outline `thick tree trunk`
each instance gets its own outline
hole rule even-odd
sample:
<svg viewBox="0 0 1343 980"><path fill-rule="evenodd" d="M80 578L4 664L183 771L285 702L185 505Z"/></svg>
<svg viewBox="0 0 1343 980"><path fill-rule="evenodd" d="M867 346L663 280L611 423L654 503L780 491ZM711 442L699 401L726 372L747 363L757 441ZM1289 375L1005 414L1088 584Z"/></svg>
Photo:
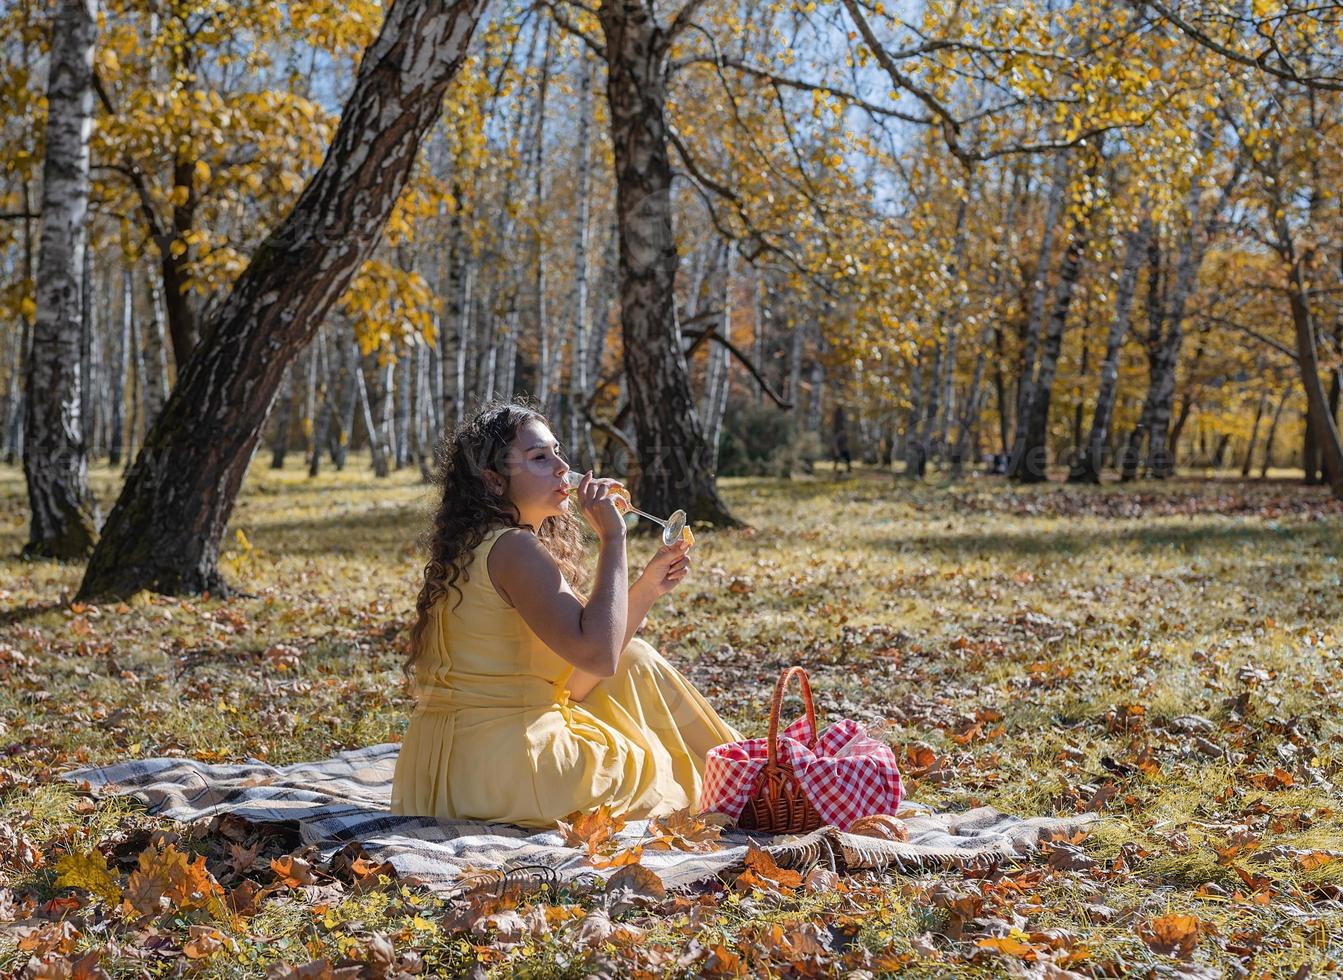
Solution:
<svg viewBox="0 0 1343 980"><path fill-rule="evenodd" d="M650 0L603 0L597 13L605 36L611 132L615 174L620 255L620 304L625 366L639 457L639 499L649 512L666 513L683 506L691 520L721 525L738 525L719 497L714 480L713 456L692 398L675 305L677 255L672 216L671 170L667 149L665 60L668 37L656 23Z"/></svg>
<svg viewBox="0 0 1343 980"><path fill-rule="evenodd" d="M1139 271L1152 231L1151 216L1144 216L1138 227L1128 234L1124 261L1116 294L1115 313L1108 336L1095 407L1086 446L1069 476L1069 482L1100 484L1101 476L1117 392L1119 355L1128 332Z"/></svg>
<svg viewBox="0 0 1343 980"><path fill-rule="evenodd" d="M460 64L487 0L399 0L390 6L377 39L366 50L327 157L284 222L264 241L226 299L211 317L164 410L149 433L88 566L79 594L84 597L126 596L143 588L172 593L225 590L217 568L219 545L250 458L271 407L285 367L299 353L376 244L408 176L424 133L439 118L444 91Z"/></svg>
<svg viewBox="0 0 1343 980"><path fill-rule="evenodd" d="M37 271L36 321L27 368L23 458L31 515L29 539L23 550L25 557L81 558L90 553L97 535L97 506L89 491L79 372L89 189L89 145L93 108L93 55L97 16L93 0L62 0L56 8L49 70L40 252Z"/></svg>
<svg viewBox="0 0 1343 980"><path fill-rule="evenodd" d="M1343 499L1343 446L1338 428L1331 413L1319 372L1314 319L1309 303L1309 286L1302 266L1309 264L1309 255L1293 263L1288 294L1295 331L1298 364L1308 406L1308 429L1313 436L1327 482L1334 497Z"/></svg>

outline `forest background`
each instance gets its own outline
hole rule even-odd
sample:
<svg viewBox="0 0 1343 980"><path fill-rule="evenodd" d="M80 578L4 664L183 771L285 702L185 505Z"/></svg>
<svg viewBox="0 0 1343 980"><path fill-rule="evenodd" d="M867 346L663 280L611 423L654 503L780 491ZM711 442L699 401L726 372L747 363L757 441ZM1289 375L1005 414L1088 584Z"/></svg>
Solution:
<svg viewBox="0 0 1343 980"><path fill-rule="evenodd" d="M1121 975L1140 968L1293 971L1337 968L1343 832L1332 795L1339 771L1337 631L1343 333L1343 202L1339 200L1340 16L1334 7L1276 2L764 3L399 0L395 3L13 0L0 10L0 592L0 737L0 917L25 921L0 937L0 966L54 975L132 974L147 955L232 976L357 958L362 974L519 968L724 972L926 968ZM380 874L319 867L327 896L309 891L297 843L252 828L172 828L114 801L95 804L57 779L70 765L154 754L291 761L396 737L410 703L399 682L408 594L423 561L412 545L436 440L483 400L517 394L543 405L573 464L623 477L648 511L690 510L705 582L650 621L649 638L694 659L685 668L742 727L755 726L779 666L807 663L824 708L892 728L912 797L928 805L1107 815L1093 838L1051 842L1046 863L909 880L742 877L701 899L643 895L628 909L599 888L532 901L529 939L493 905L451 906ZM638 927L602 928L595 907L650 914ZM185 879L229 897L229 909L178 891Z"/></svg>
<svg viewBox="0 0 1343 980"><path fill-rule="evenodd" d="M1261 473L1288 465L1343 492L1337 421L1343 329L1343 254L1339 242L1337 23L1315 10L1259 1L1238 15L1199 6L928 3L920 6L695 3L646 38L655 76L606 87L609 23L585 6L557 3L488 7L380 236L301 349L286 351L265 434L274 466L299 456L313 473L366 446L378 471L429 461L435 439L477 401L525 391L546 407L574 462L640 478L639 446L693 421L696 455L673 468L698 473L691 517L731 522L710 491L713 473L787 473L830 455L921 474L929 462L954 472L986 460L1028 482L1061 465L1073 480L1169 476L1177 463ZM98 12L88 135L87 241L67 288L69 383L25 383L53 357L30 357L39 314L38 263L52 6L20 1L5 11L0 314L0 451L11 464L24 457L25 429L62 414L83 455L129 468L210 319L322 161L382 13L376 4L109 4ZM653 290L672 315L635 310L620 242L664 202L675 237L672 276ZM667 171L656 187L624 168L635 128L653 119ZM628 351L629 318L646 315L680 347L655 364ZM70 519L32 528L30 549L88 553L91 532L57 545ZM32 469L59 454L39 433Z"/></svg>

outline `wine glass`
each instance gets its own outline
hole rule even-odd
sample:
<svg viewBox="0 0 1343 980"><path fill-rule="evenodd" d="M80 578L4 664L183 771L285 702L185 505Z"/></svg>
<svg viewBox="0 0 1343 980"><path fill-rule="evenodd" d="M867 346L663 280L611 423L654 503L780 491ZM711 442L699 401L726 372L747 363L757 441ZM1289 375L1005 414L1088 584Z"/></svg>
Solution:
<svg viewBox="0 0 1343 980"><path fill-rule="evenodd" d="M663 527L662 539L664 546L671 546L681 539L687 520L686 512L680 509L676 510L665 520L654 516L636 508L631 504L629 491L623 485L617 485L610 490L619 498L618 506L623 506L624 510L650 520ZM565 478L572 495L583 479L584 474L570 469Z"/></svg>

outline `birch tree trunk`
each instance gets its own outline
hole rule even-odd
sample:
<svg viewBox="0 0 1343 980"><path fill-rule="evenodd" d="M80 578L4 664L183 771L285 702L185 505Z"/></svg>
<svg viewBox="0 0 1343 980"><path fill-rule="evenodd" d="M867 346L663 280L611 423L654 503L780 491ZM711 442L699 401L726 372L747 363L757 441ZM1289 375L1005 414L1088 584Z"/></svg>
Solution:
<svg viewBox="0 0 1343 980"><path fill-rule="evenodd" d="M458 426L464 421L468 390L467 365L474 351L475 298L473 292L476 270L474 261L469 261L463 274L462 299L458 337L453 365L453 423ZM444 430L448 426L445 419Z"/></svg>
<svg viewBox="0 0 1343 980"><path fill-rule="evenodd" d="M1276 443L1276 437L1281 416L1292 391L1290 387L1284 389L1280 396L1266 436L1264 454L1260 472L1260 479L1265 479L1273 463Z"/></svg>
<svg viewBox="0 0 1343 980"><path fill-rule="evenodd" d="M1295 332L1298 365L1308 404L1308 427L1313 437L1332 496L1343 500L1343 442L1329 406L1320 376L1314 315L1310 305L1310 287L1304 268L1310 266L1311 256L1308 250L1292 264L1288 295ZM1280 232L1280 239L1287 241L1285 224Z"/></svg>
<svg viewBox="0 0 1343 980"><path fill-rule="evenodd" d="M515 394L516 370L518 355L518 340L519 318L516 310L507 315L507 327L499 357L498 372L498 394L502 399L511 400Z"/></svg>
<svg viewBox="0 0 1343 980"><path fill-rule="evenodd" d="M467 243L462 225L460 205L456 205L449 221L449 244L443 257L439 275L440 291L444 301L444 313L439 322L429 370L434 403L435 431L440 436L454 425L456 412L454 402L460 397L461 388L456 386L456 363L462 344L461 333L464 301ZM462 201L463 190L460 185L453 185L453 192L455 201Z"/></svg>
<svg viewBox="0 0 1343 980"><path fill-rule="evenodd" d="M79 387L81 394L81 415L80 426L85 447L86 458L97 458L97 407L99 400L99 369L98 358L99 348L93 299L94 277L92 249L86 246L83 253L80 293L80 342Z"/></svg>
<svg viewBox="0 0 1343 980"><path fill-rule="evenodd" d="M1248 478L1252 467L1254 455L1257 445L1261 422L1267 405L1268 393L1265 389L1260 393L1252 426L1251 434L1247 445L1241 470L1241 478Z"/></svg>
<svg viewBox="0 0 1343 980"><path fill-rule="evenodd" d="M924 354L921 349L910 371L910 405L907 413L904 440L904 453L905 465L904 476L921 480L925 475L928 451L922 435L924 372Z"/></svg>
<svg viewBox="0 0 1343 980"><path fill-rule="evenodd" d="M185 365L167 405L149 433L89 563L79 594L84 597L126 596L146 587L163 592L228 592L217 568L219 546L248 462L265 423L286 365L299 353L362 263L371 255L411 169L424 134L439 117L445 89L459 67L487 0L399 0L389 7L378 36L366 50L325 160L281 225L262 243L229 295L211 315L195 353Z"/></svg>
<svg viewBox="0 0 1343 980"><path fill-rule="evenodd" d="M1001 358L1002 330L1000 317L990 316L981 333L970 388L965 400L965 409L960 418L957 436L951 451L951 473L957 477L961 475L965 459L970 450L970 433L978 431L980 416L986 399L982 384L990 347L996 340L999 356L994 360L999 399L1000 428L1006 432L1006 421L1003 417ZM1018 166L1014 171L1011 187L1008 192L999 224L1002 230L998 244L996 260L990 264L990 292L987 306L991 310L996 310L1008 280L1005 270L1010 259L1009 253L1017 210L1020 202L1024 168ZM978 456L978 447L974 446L974 455Z"/></svg>
<svg viewBox="0 0 1343 980"><path fill-rule="evenodd" d="M547 19L536 107L536 120L533 139L533 235L535 252L534 309L540 346L538 360L538 380L535 395L543 410L547 412L552 388L552 332L547 309L547 271L544 226L545 179L545 111L550 75L552 44L552 21Z"/></svg>
<svg viewBox="0 0 1343 980"><path fill-rule="evenodd" d="M1086 445L1069 476L1069 483L1100 483L1117 391L1119 354L1129 330L1134 297L1140 268L1152 231L1151 215L1144 215L1139 225L1127 237L1125 256L1116 293L1115 311L1108 336L1094 412Z"/></svg>
<svg viewBox="0 0 1343 980"><path fill-rule="evenodd" d="M23 549L24 556L76 559L86 556L94 546L98 521L97 504L89 491L80 384L81 307L86 248L89 193L89 146L93 109L93 56L97 17L94 0L62 0L56 7L49 69L40 252L37 270L36 318L26 376L23 460L31 513L29 538Z"/></svg>
<svg viewBox="0 0 1343 980"><path fill-rule="evenodd" d="M279 410L273 430L272 456L271 469L282 469L288 449L288 439L292 418L292 412L296 386L294 382L294 368L298 364L293 364L285 371L278 396L279 402Z"/></svg>
<svg viewBox="0 0 1343 980"><path fill-rule="evenodd" d="M143 424L143 378L144 374L142 350L142 342L139 329L132 321L128 339L130 347L129 362L131 381L128 399L127 440L123 473L129 472L130 466L141 443L141 428ZM134 310L133 297L130 308Z"/></svg>
<svg viewBox="0 0 1343 980"><path fill-rule="evenodd" d="M717 385L713 392L713 402L710 409L708 437L713 456L714 470L716 475L717 465L730 384L730 352L726 346L716 344L709 356L716 357L719 365ZM734 251L732 245L728 244L725 251L723 280L721 332L724 339L731 342L732 297L734 284Z"/></svg>
<svg viewBox="0 0 1343 980"><path fill-rule="evenodd" d="M33 327L28 316L21 313L19 319L20 334L15 355L15 379L3 423L5 427L5 464L11 465L22 458L25 426L24 422L25 406L24 385L28 376L28 367L31 350ZM29 181L22 182L22 201L26 216L22 220L22 247L23 265L22 272L25 282L34 282L36 265L32 213L34 209Z"/></svg>
<svg viewBox="0 0 1343 980"><path fill-rule="evenodd" d="M110 358L110 374L109 385L111 396L108 407L108 452L110 465L114 467L121 465L124 447L125 430L126 381L131 350L130 336L134 326L132 280L129 265L122 268L120 322L115 334L116 339Z"/></svg>
<svg viewBox="0 0 1343 980"><path fill-rule="evenodd" d="M318 404L309 456L309 478L319 475L322 455L330 430L334 423L334 409L332 385L333 371L325 330L318 330L313 347L312 383L310 399Z"/></svg>
<svg viewBox="0 0 1343 980"><path fill-rule="evenodd" d="M352 386L355 392L368 440L375 477L384 478L388 476L389 470L383 437L382 426L375 421L371 408L371 401L367 386L366 376L357 346L346 353L351 364Z"/></svg>
<svg viewBox="0 0 1343 980"><path fill-rule="evenodd" d="M620 303L625 366L639 459L638 493L646 509L657 514L683 507L691 520L720 525L738 525L718 496L713 469L713 455L693 402L675 306L677 256L673 226L670 163L667 150L666 101L666 47L673 38L656 23L651 0L602 0L597 14L605 37L611 134L616 180L616 204L620 249Z"/></svg>
<svg viewBox="0 0 1343 980"><path fill-rule="evenodd" d="M1062 261L1047 330L1039 353L1039 370L1032 383L1033 398L1029 405L1025 437L1015 451L1009 473L1010 477L1027 484L1047 481L1047 439L1052 390L1071 304L1081 273L1086 250L1089 245L1091 211L1087 212L1072 225ZM1100 165L1099 156L1090 174L1094 178Z"/></svg>
<svg viewBox="0 0 1343 980"><path fill-rule="evenodd" d="M306 363L306 374L304 398L304 430L306 438L305 448L308 456L312 455L313 449L318 443L316 430L317 426L319 406L318 377L319 362L318 349L321 334L307 345L305 353Z"/></svg>
<svg viewBox="0 0 1343 980"><path fill-rule="evenodd" d="M156 421L167 398L169 388L165 344L164 322L159 289L152 274L147 272L145 276L145 286L149 316L147 320L141 354L144 370L142 377L142 388L144 407L144 425L147 432Z"/></svg>
<svg viewBox="0 0 1343 980"><path fill-rule="evenodd" d="M23 436L24 396L28 357L31 345L31 331L28 318L21 315L19 333L11 353L11 383L4 411L3 423L5 427L5 463L11 466L16 459L22 457Z"/></svg>
<svg viewBox="0 0 1343 980"><path fill-rule="evenodd" d="M395 363L395 379L394 388L396 403L394 422L396 444L395 468L400 469L409 464L411 456L411 395L415 377L413 352L408 350L403 352Z"/></svg>
<svg viewBox="0 0 1343 980"><path fill-rule="evenodd" d="M342 471L347 463L351 438L360 397L359 384L356 380L356 374L362 374L357 343L347 342L339 335L344 332L342 324L336 327L338 336L334 344L337 356L333 369L335 373L329 384L328 390L333 401L335 427L330 431L329 438L333 463L338 471Z"/></svg>
<svg viewBox="0 0 1343 980"><path fill-rule="evenodd" d="M575 249L575 341L570 379L569 426L569 454L575 469L586 470L592 466L593 454L590 422L587 417L586 408L591 385L588 370L590 322L589 318L588 257L591 216L590 204L591 166L592 66L586 50L580 50L580 73L577 160L577 239Z"/></svg>
<svg viewBox="0 0 1343 980"><path fill-rule="evenodd" d="M966 294L965 290L958 288L948 310L943 357L941 364L941 375L938 380L939 396L936 419L933 426L932 441L939 455L947 455L949 451L948 439L955 409L955 377L956 355ZM968 275L966 264L967 231L966 212L971 189L968 185L964 196L958 204L953 251L954 282L964 281Z"/></svg>
<svg viewBox="0 0 1343 980"><path fill-rule="evenodd" d="M1049 269L1052 258L1054 238L1067 190L1069 160L1066 153L1060 153L1056 160L1032 285L1030 310L1026 325L1016 402L1015 431L1009 472L1015 474L1021 467L1020 459L1027 437L1031 409L1036 397L1035 379L1038 350L1047 310Z"/></svg>
<svg viewBox="0 0 1343 980"><path fill-rule="evenodd" d="M1190 219L1190 225L1181 243L1176 272L1176 278L1166 316L1165 332L1156 363L1146 465L1151 477L1159 479L1167 478L1173 473L1174 461L1169 435L1178 360L1183 338L1184 310L1202 261L1203 248L1198 218L1197 194L1192 193L1186 203Z"/></svg>
<svg viewBox="0 0 1343 980"><path fill-rule="evenodd" d="M791 330L786 381L784 393L784 399L794 406L793 411L796 416L800 407L799 396L801 377L803 349L806 337L806 330L804 325L794 325Z"/></svg>
<svg viewBox="0 0 1343 980"><path fill-rule="evenodd" d="M1161 252L1161 229L1155 227L1148 241L1147 258L1147 310L1148 328L1144 346L1149 366L1149 382L1136 425L1129 435L1121 460L1121 482L1130 482L1137 479L1142 459L1142 452L1154 411L1156 391L1155 379L1164 333L1164 320L1165 298L1162 286Z"/></svg>

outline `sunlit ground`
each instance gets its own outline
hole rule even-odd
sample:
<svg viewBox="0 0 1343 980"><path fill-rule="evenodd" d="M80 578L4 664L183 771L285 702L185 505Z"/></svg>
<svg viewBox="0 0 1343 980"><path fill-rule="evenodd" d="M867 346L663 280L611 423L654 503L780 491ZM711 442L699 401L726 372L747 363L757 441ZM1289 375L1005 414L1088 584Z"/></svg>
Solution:
<svg viewBox="0 0 1343 980"><path fill-rule="evenodd" d="M753 972L780 971L798 955L764 939L761 923L853 919L826 970L866 947L874 970L1001 972L1046 956L1076 971L1125 974L1192 963L1207 969L1285 972L1343 961L1343 828L1339 783L1343 778L1343 507L1291 482L1182 479L1163 485L1016 488L983 477L916 486L870 470L835 480L826 464L813 479L723 481L725 499L750 528L722 534L698 529L693 577L654 611L646 634L743 730L760 733L774 679L791 662L809 667L821 718L858 717L899 749L911 798L947 809L987 804L1027 816L1098 810L1108 818L1080 846L1087 859L1006 868L982 881L959 874L854 879L832 895L723 901L720 916L664 915L636 947L606 953L624 968L690 975L709 969L700 951L721 945ZM55 859L151 822L124 800L88 805L51 777L80 763L179 753L203 759L293 761L400 737L410 702L399 671L431 496L412 469L378 481L362 460L310 481L301 465L275 473L259 455L232 520L223 568L249 595L227 601L141 596L123 606L71 607L82 569L17 560L28 522L21 470L0 467L0 767L0 836L19 834L50 857L33 871L0 853L0 895L54 897ZM380 928L450 972L480 959L502 975L584 971L556 942L540 940L485 954L394 889L334 901L335 923L314 928L312 911L287 899L229 927L240 949L208 958L208 975L253 975L274 959L339 958L343 939ZM1186 961L1155 953L1139 933L1166 913L1190 913L1202 925ZM98 497L110 508L120 475L101 467L91 473ZM0 969L20 968L30 957L0 938ZM106 945L106 935L84 927L77 949ZM107 953L104 970L133 972L132 960ZM652 552L650 540L634 538L632 566ZM1038 956L978 940L1004 935ZM163 933L185 942L187 923L164 922Z"/></svg>

